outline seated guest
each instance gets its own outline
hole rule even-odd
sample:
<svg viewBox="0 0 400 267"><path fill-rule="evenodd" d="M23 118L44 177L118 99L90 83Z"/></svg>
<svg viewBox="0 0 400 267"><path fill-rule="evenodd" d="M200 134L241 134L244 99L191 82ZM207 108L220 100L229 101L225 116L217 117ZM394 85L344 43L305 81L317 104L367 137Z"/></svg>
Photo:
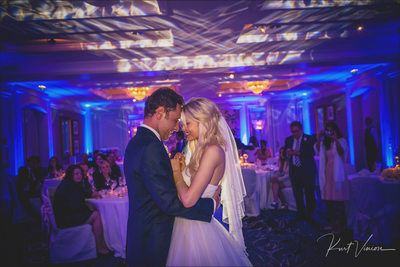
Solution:
<svg viewBox="0 0 400 267"><path fill-rule="evenodd" d="M82 184L83 171L79 165L72 165L67 168L65 177L57 188L54 197L54 210L56 222L59 228L66 228L86 224L91 224L96 243L96 248L99 254L105 255L110 253L109 249L104 245L104 241L102 225L100 214L97 210L91 211L85 203L85 199L92 196L89 194L85 194Z"/></svg>
<svg viewBox="0 0 400 267"><path fill-rule="evenodd" d="M258 160L264 165L266 164L266 160L270 158L272 158L272 153L271 149L266 147L267 142L265 141L267 140L262 140L260 141L261 147L255 152L256 160Z"/></svg>
<svg viewBox="0 0 400 267"><path fill-rule="evenodd" d="M64 171L62 167L57 158L58 157L51 157L49 160L48 174L48 178L52 179L53 178L60 177L63 175Z"/></svg>
<svg viewBox="0 0 400 267"><path fill-rule="evenodd" d="M40 189L43 184L44 178L48 175L45 169L41 167L41 161L39 156L32 156L27 159L27 166L19 167L16 183L16 187L17 195L18 199L24 207L27 213L31 216L35 218L40 218L40 212L36 212L35 208L32 205L30 199L40 198Z"/></svg>
<svg viewBox="0 0 400 267"><path fill-rule="evenodd" d="M99 194L95 189L94 183L92 177L89 177L89 173L88 172L89 168L87 164L84 162L82 162L78 164L82 169L83 173L82 184L85 194L92 195L92 197L96 197L100 195Z"/></svg>
<svg viewBox="0 0 400 267"><path fill-rule="evenodd" d="M82 163L83 161L86 165L87 164L88 167L91 168L94 166L94 162L93 161L89 161L89 157L86 153L82 153L81 156Z"/></svg>
<svg viewBox="0 0 400 267"><path fill-rule="evenodd" d="M235 139L235 142L239 153L239 155L242 150L244 146L245 145L241 142L240 138L237 138L235 134L235 130L233 129L231 129L233 135Z"/></svg>
<svg viewBox="0 0 400 267"><path fill-rule="evenodd" d="M115 155L112 153L111 153L107 155L107 160L110 165L111 171L111 175L112 177L116 177L118 178L122 176L120 167L116 164L115 159Z"/></svg>
<svg viewBox="0 0 400 267"><path fill-rule="evenodd" d="M112 186L113 183L118 183L118 177L112 175L110 166L109 162L105 160L100 162L100 168L99 172L95 172L93 175L93 178L96 189L98 191L105 189L113 189Z"/></svg>
<svg viewBox="0 0 400 267"><path fill-rule="evenodd" d="M251 136L249 141L249 145L244 147L244 154L245 152L248 156L247 162L249 162L254 163L256 159L255 153L257 150L259 146L259 144L257 139L255 136Z"/></svg>
<svg viewBox="0 0 400 267"><path fill-rule="evenodd" d="M93 165L94 171L95 172L99 171L100 167L101 160L102 161L106 161L107 159L105 155L99 152L96 155L95 153L94 161Z"/></svg>
<svg viewBox="0 0 400 267"><path fill-rule="evenodd" d="M280 190L281 188L290 187L291 187L291 184L289 174L289 162L284 153L286 148L282 147L279 150L279 157L278 161L279 165L279 170L272 175L271 180L270 178L272 188L273 196L273 203L271 204L272 208L277 209L279 205L278 198L278 196L281 201L281 208L287 208L287 204Z"/></svg>
<svg viewBox="0 0 400 267"><path fill-rule="evenodd" d="M114 155L115 162L116 160L117 162L122 160L120 154L119 156L119 152L118 149L114 149L110 152Z"/></svg>

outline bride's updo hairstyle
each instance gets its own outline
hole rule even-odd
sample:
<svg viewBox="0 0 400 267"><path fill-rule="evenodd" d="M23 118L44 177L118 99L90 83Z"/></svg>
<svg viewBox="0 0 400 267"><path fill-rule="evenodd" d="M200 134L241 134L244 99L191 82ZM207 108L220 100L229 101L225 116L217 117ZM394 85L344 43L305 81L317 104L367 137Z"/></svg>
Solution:
<svg viewBox="0 0 400 267"><path fill-rule="evenodd" d="M225 144L224 138L219 128L219 121L222 115L215 103L206 98L198 97L190 99L188 103L184 105L182 115L181 115L183 124L186 126L186 118L188 118L199 123L199 136L198 140L189 141L189 148L191 153L190 164L187 166L191 177L198 171L200 161L206 147L210 145L218 145L224 148Z"/></svg>

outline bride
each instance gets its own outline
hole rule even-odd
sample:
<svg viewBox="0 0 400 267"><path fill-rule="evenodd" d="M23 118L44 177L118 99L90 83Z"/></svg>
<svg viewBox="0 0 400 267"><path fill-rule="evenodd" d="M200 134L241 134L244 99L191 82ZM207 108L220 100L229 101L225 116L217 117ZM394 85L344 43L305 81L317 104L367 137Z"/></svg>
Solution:
<svg viewBox="0 0 400 267"><path fill-rule="evenodd" d="M192 98L183 108L182 118L183 128L186 133L191 156L187 167L182 154L177 154L171 161L175 182L179 197L185 207L191 207L202 197L211 197L217 189L219 184L222 186L221 197L221 203L223 207L223 221L229 224L229 232L214 218L208 223L176 217L173 230L167 262L167 266L252 266L248 260L242 232L242 224L241 220L244 215L244 209L243 198L246 194L239 164L237 149L230 129L214 102L204 98Z"/></svg>

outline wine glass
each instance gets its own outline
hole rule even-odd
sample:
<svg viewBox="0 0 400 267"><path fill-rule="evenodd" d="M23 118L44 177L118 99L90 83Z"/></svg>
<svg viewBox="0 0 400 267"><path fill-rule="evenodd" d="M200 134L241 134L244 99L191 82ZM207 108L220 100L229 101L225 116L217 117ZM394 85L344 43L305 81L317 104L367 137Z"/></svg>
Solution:
<svg viewBox="0 0 400 267"><path fill-rule="evenodd" d="M111 182L111 190L115 191L114 190L116 189L117 185L117 181L113 180Z"/></svg>
<svg viewBox="0 0 400 267"><path fill-rule="evenodd" d="M119 177L119 184L121 187L125 187L126 185L125 179L123 177Z"/></svg>
<svg viewBox="0 0 400 267"><path fill-rule="evenodd" d="M243 154L244 162L245 163L247 164L248 154L245 153Z"/></svg>
<svg viewBox="0 0 400 267"><path fill-rule="evenodd" d="M105 185L106 187L110 187L111 185L111 181L110 180L112 179L106 179Z"/></svg>

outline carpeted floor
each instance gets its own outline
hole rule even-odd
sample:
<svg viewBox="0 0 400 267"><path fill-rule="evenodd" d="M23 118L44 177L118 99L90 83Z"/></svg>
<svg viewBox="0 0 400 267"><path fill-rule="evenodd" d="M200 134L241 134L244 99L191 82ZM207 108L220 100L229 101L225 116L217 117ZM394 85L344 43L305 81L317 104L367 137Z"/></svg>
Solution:
<svg viewBox="0 0 400 267"><path fill-rule="evenodd" d="M243 222L243 232L250 260L254 266L302 266L306 267L321 266L369 266L378 259L379 265L388 266L398 266L400 258L400 244L399 239L388 247L398 249L394 251L381 251L377 252L367 251L362 251L356 256L354 247L347 253L343 251L332 251L326 256L327 250L330 246L331 238L327 237L318 238L328 233L321 230L321 226L325 223L326 218L323 209L317 206L317 211L315 216L316 224L312 225L303 221L294 221L295 213L287 210L274 210L262 211L258 217L244 217ZM1 266L56 266L50 264L47 240L41 230L40 221L12 224L3 220L8 215L2 212L1 241L1 251L5 254ZM122 259L106 256L94 260L72 264L62 266L88 266L92 267L105 266L124 266ZM340 245L353 241L351 231L347 231L343 235L335 237L335 241L341 237ZM365 243L361 242L360 247Z"/></svg>

